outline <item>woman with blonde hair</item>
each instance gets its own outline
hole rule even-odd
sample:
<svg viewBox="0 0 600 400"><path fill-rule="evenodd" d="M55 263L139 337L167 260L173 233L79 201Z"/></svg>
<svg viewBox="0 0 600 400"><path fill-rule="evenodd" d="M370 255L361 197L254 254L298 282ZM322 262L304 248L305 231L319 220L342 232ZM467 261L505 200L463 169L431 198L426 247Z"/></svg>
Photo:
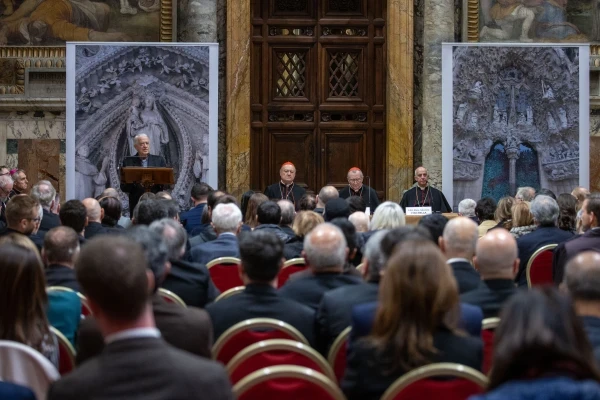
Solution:
<svg viewBox="0 0 600 400"><path fill-rule="evenodd" d="M497 227L502 227L508 230L512 229L512 208L515 203L515 199L510 196L506 196L501 198L498 202L495 212L494 218L497 223Z"/></svg>
<svg viewBox="0 0 600 400"><path fill-rule="evenodd" d="M244 216L244 224L249 226L253 229L258 225L257 216L258 207L263 203L269 200L267 196L261 193L253 193L248 200L246 212Z"/></svg>
<svg viewBox="0 0 600 400"><path fill-rule="evenodd" d="M379 205L375 211L369 226L369 230L372 231L383 229L392 229L406 225L404 212L398 204L390 201L386 201Z"/></svg>
<svg viewBox="0 0 600 400"><path fill-rule="evenodd" d="M45 309L48 301L45 288L45 282L43 265L35 245L23 235L12 234L1 239L0 245L0 340L9 340L19 342L34 348L48 358L54 365L58 366L58 346L56 338L51 332Z"/></svg>
<svg viewBox="0 0 600 400"><path fill-rule="evenodd" d="M516 239L526 234L530 233L538 227L534 222L533 216L530 210L530 206L529 202L523 201L515 204L512 209L512 227L510 230L510 232Z"/></svg>
<svg viewBox="0 0 600 400"><path fill-rule="evenodd" d="M371 335L356 342L349 350L346 373L340 385L349 400L378 400L388 387L399 377L411 370L431 363L442 362L454 362L481 370L482 356L482 343L480 339L467 336L457 330L459 314L459 292L451 268L437 246L431 242L420 240L407 240L397 245L387 264L380 284L379 303Z"/></svg>
<svg viewBox="0 0 600 400"><path fill-rule="evenodd" d="M318 225L325 222L322 216L312 211L301 211L296 214L292 228L296 236L284 245L284 257L287 259L297 258L301 257L303 246L304 237Z"/></svg>

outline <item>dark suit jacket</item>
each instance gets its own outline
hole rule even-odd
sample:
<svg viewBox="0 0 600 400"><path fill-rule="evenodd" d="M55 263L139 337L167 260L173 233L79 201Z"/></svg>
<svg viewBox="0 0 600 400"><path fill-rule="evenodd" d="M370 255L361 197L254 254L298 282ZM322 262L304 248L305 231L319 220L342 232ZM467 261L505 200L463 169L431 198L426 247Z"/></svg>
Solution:
<svg viewBox="0 0 600 400"><path fill-rule="evenodd" d="M253 318L273 318L288 323L300 331L313 347L315 342L315 335L314 324L315 312L306 306L280 296L274 288L265 284L248 284L243 292L207 306L206 310L210 314L214 329L215 340L229 328L242 321Z"/></svg>
<svg viewBox="0 0 600 400"><path fill-rule="evenodd" d="M582 316L581 319L582 321L589 340L593 348L596 361L597 364L600 365L600 318L596 317L588 316Z"/></svg>
<svg viewBox="0 0 600 400"><path fill-rule="evenodd" d="M454 275L458 285L459 295L467 292L473 290L478 287L481 281L481 277L475 269L469 262L463 261L448 263L452 268Z"/></svg>
<svg viewBox="0 0 600 400"><path fill-rule="evenodd" d="M36 400L36 396L32 390L24 386L19 385L12 383L4 382L0 382L0 399L7 400Z"/></svg>
<svg viewBox="0 0 600 400"><path fill-rule="evenodd" d="M361 195L364 201L366 206L370 208L371 213L373 213L380 203L376 191L372 188L366 185L363 185ZM351 196L350 187L349 185L339 191L339 197L343 199L347 199Z"/></svg>
<svg viewBox="0 0 600 400"><path fill-rule="evenodd" d="M40 252L43 246L43 240L41 237L36 234L32 235L27 236L36 246ZM4 227L0 232L0 237L13 233L21 235L25 235L22 233L14 229L6 227Z"/></svg>
<svg viewBox="0 0 600 400"><path fill-rule="evenodd" d="M368 303L377 301L379 287L378 282L369 282L366 284L345 286L335 289L329 291L324 294L318 309L316 318L317 324L317 348L322 354L326 355L330 347L339 334L346 328L351 325L351 316L353 307L359 304Z"/></svg>
<svg viewBox="0 0 600 400"><path fill-rule="evenodd" d="M573 237L573 233L562 230L557 227L540 226L530 233L520 237L516 240L518 249L518 253L520 260L519 270L518 271L515 280L519 286L527 286L526 273L526 267L529 260L533 253L541 247L548 244L560 243Z"/></svg>
<svg viewBox="0 0 600 400"><path fill-rule="evenodd" d="M483 280L476 289L463 294L460 297L461 302L473 305L481 308L484 318L498 317L501 308L505 301L517 291L514 281L510 279L492 279L490 280Z"/></svg>
<svg viewBox="0 0 600 400"><path fill-rule="evenodd" d="M213 302L220 292L214 285L207 269L205 265L189 262L182 260L170 260L171 264L171 270L160 286L175 293L189 306L203 308L209 303Z"/></svg>
<svg viewBox="0 0 600 400"><path fill-rule="evenodd" d="M291 194L288 196L288 200L292 201L295 205L296 212L299 208L300 199L306 194L306 190L300 186L296 184L292 188ZM280 186L280 182L268 186L263 193L271 200L278 200L282 199L282 192Z"/></svg>
<svg viewBox="0 0 600 400"><path fill-rule="evenodd" d="M46 267L45 271L46 281L47 286L62 286L67 287L77 292L81 291L79 284L76 278L74 269L68 267L63 265L57 264L51 264Z"/></svg>
<svg viewBox="0 0 600 400"><path fill-rule="evenodd" d="M348 352L347 367L344 377L341 383L341 387L348 400L378 400L394 381L408 371L400 368L393 369L391 362L394 358L393 350L382 352L378 351L372 344L363 339L352 345ZM450 362L466 365L477 370L481 370L483 355L483 347L481 339L465 336L459 336L444 328L440 328L433 336L433 343L438 352L427 357L432 363L441 362Z"/></svg>
<svg viewBox="0 0 600 400"><path fill-rule="evenodd" d="M97 235L110 233L112 231L111 230L105 227L100 223L96 222L89 222L87 226L85 227L84 234L86 240L88 240L92 238Z"/></svg>
<svg viewBox="0 0 600 400"><path fill-rule="evenodd" d="M195 263L204 264L204 265L218 257L234 257L239 258L240 254L238 240L236 236L232 234L220 234L215 240L199 244L191 249L191 260Z"/></svg>
<svg viewBox="0 0 600 400"><path fill-rule="evenodd" d="M200 227L201 225L202 216L206 203L201 203L196 206L181 214L180 219L181 223L184 225L188 235L192 234L195 228Z"/></svg>
<svg viewBox="0 0 600 400"><path fill-rule="evenodd" d="M370 334L374 321L378 305L378 302L359 304L353 308L351 319L352 332L351 337L352 341ZM463 329L470 335L476 337L480 337L483 317L483 313L479 307L472 305L460 303L460 315L459 328Z"/></svg>
<svg viewBox="0 0 600 400"><path fill-rule="evenodd" d="M594 228L589 230L582 235L566 241L562 243L554 249L553 266L553 279L556 285L561 283L563 279L565 266L570 259L577 254L588 250L600 252L600 228ZM530 233L528 236L534 233Z"/></svg>
<svg viewBox="0 0 600 400"><path fill-rule="evenodd" d="M53 228L61 225L60 220L58 215L51 212L43 208L43 216L38 232L38 236L43 238L48 231Z"/></svg>
<svg viewBox="0 0 600 400"><path fill-rule="evenodd" d="M139 198L145 193L145 189L138 183L133 184L129 183L121 183L120 188L124 193L129 193L129 209L131 214L138 202ZM148 155L148 167L167 167L164 157L153 155ZM142 167L142 162L141 158L134 158L139 155L137 154L133 157L128 157L124 159L122 167ZM151 189L152 193L156 193L163 190L163 185L154 185Z"/></svg>
<svg viewBox="0 0 600 400"><path fill-rule="evenodd" d="M284 286L278 290L281 296L294 300L307 306L316 311L317 310L325 292L347 285L355 285L364 284L364 282L360 277L351 275L346 275L339 273L323 273L319 274L312 274L296 280L288 280Z"/></svg>
<svg viewBox="0 0 600 400"><path fill-rule="evenodd" d="M118 340L107 345L99 356L87 362L52 385L48 394L48 400L78 400L82 399L107 400L118 399L141 400L163 400L167 399L188 400L202 398L214 400L232 400L231 384L222 366L215 362L198 357L170 346L159 338L132 338ZM187 332L189 342L195 332L191 330Z"/></svg>
<svg viewBox="0 0 600 400"><path fill-rule="evenodd" d="M212 326L208 314L203 310L191 307L186 308L172 303L167 303L155 293L152 297L152 305L156 326L160 331L163 339L172 346L198 356L211 358L212 334ZM76 360L78 365L100 354L105 346L103 337L93 317L84 319L80 324L77 340L77 353Z"/></svg>
<svg viewBox="0 0 600 400"><path fill-rule="evenodd" d="M303 250L303 238L297 236L293 236L289 241L284 244L284 256L287 260L295 258L300 258Z"/></svg>

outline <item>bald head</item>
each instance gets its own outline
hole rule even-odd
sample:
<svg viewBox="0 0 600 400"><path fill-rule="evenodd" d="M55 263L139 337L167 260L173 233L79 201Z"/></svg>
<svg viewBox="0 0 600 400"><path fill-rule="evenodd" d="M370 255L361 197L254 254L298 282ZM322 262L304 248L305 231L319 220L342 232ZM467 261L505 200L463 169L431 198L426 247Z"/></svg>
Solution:
<svg viewBox="0 0 600 400"><path fill-rule="evenodd" d="M323 223L314 228L311 232L306 235L304 241L304 254L309 265L315 273L334 271L342 271L348 252L346 240L341 230L333 224L327 223Z"/></svg>
<svg viewBox="0 0 600 400"><path fill-rule="evenodd" d="M369 227L369 218L366 214L365 212L358 211L351 214L348 219L355 226L356 230L356 232L367 232Z"/></svg>
<svg viewBox="0 0 600 400"><path fill-rule="evenodd" d="M101 222L101 208L99 203L96 199L92 198L85 198L82 202L86 209L88 220L90 222Z"/></svg>
<svg viewBox="0 0 600 400"><path fill-rule="evenodd" d="M506 230L501 228L491 230L477 241L476 254L474 260L474 264L481 274L483 279L514 279L519 265L518 252L516 241L512 235Z"/></svg>
<svg viewBox="0 0 600 400"><path fill-rule="evenodd" d="M113 188L107 188L102 192L101 197L110 197L119 198L119 196L117 190Z"/></svg>
<svg viewBox="0 0 600 400"><path fill-rule="evenodd" d="M477 225L470 218L464 217L456 217L447 222L443 231L443 235L439 240L440 247L448 259L456 257L470 259L473 257L478 237Z"/></svg>
<svg viewBox="0 0 600 400"><path fill-rule="evenodd" d="M591 251L587 251L579 254L570 260L566 266L564 278L564 285L575 302L600 302L600 253Z"/></svg>
<svg viewBox="0 0 600 400"><path fill-rule="evenodd" d="M339 197L339 193L337 189L335 187L331 186L324 186L319 192L317 199L318 201L317 208L324 208L327 203L331 200Z"/></svg>

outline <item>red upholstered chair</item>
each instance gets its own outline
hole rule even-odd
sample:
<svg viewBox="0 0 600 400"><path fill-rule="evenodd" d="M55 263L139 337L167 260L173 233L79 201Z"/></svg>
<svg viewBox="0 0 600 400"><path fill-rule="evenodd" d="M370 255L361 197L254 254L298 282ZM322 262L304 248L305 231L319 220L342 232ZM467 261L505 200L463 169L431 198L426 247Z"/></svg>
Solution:
<svg viewBox="0 0 600 400"><path fill-rule="evenodd" d="M232 384L235 384L245 377L260 369L277 365L292 365L314 369L332 380L336 380L332 369L324 358L317 352L309 346L296 341L284 339L271 339L256 343L247 347L238 353L227 365L227 370Z"/></svg>
<svg viewBox="0 0 600 400"><path fill-rule="evenodd" d="M233 387L234 394L237 400L257 400L274 399L297 400L346 400L338 386L330 379L315 370L309 368L287 365L262 368L244 378Z"/></svg>
<svg viewBox="0 0 600 400"><path fill-rule="evenodd" d="M75 357L76 353L74 348L67 338L57 329L51 326L50 329L51 331L57 338L59 349L59 364L58 369L60 374L64 375L72 371L75 367Z"/></svg>
<svg viewBox="0 0 600 400"><path fill-rule="evenodd" d="M180 305L184 307L187 307L184 301L176 294L168 290L163 288L159 288L158 291L159 296L163 299L168 303L170 303Z"/></svg>
<svg viewBox="0 0 600 400"><path fill-rule="evenodd" d="M306 269L306 264L304 258L296 258L286 261L284 264L278 275L278 288L282 287L292 274L299 272Z"/></svg>
<svg viewBox="0 0 600 400"><path fill-rule="evenodd" d="M302 343L308 345L307 339L294 327L282 321L268 318L256 318L243 321L233 326L227 330L218 338L213 346L212 351L213 359L221 362L227 365L235 355L245 348L255 343L270 339L288 339L297 341Z"/></svg>
<svg viewBox="0 0 600 400"><path fill-rule="evenodd" d="M466 400L471 396L483 392L488 382L487 378L482 373L464 365L451 363L438 363L425 366L414 370L397 379L388 389L381 398L380 400L414 400L433 399L456 400ZM433 377L456 377L456 379L446 380L434 380Z"/></svg>
<svg viewBox="0 0 600 400"><path fill-rule="evenodd" d="M239 266L241 263L240 259L232 257L221 257L211 261L206 265L215 286L222 292L224 292L232 288L240 286L245 286L239 275Z"/></svg>
<svg viewBox="0 0 600 400"><path fill-rule="evenodd" d="M239 286L228 290L220 294L214 301L215 302L222 300L237 294L241 293L245 290L245 286Z"/></svg>
<svg viewBox="0 0 600 400"><path fill-rule="evenodd" d="M482 321L482 328L481 335L484 347L483 348L483 364L482 369L483 373L487 374L490 370L493 362L494 342L494 331L500 323L500 318L487 318Z"/></svg>
<svg viewBox="0 0 600 400"><path fill-rule="evenodd" d="M333 368L337 382L339 383L343 377L346 367L346 358L348 339L351 331L351 327L346 327L338 336L333 343L329 351L328 355L328 359L329 365Z"/></svg>
<svg viewBox="0 0 600 400"><path fill-rule="evenodd" d="M535 251L528 261L526 269L526 274L528 287L536 286L540 285L553 284L552 268L553 250L558 244L550 244L542 247Z"/></svg>

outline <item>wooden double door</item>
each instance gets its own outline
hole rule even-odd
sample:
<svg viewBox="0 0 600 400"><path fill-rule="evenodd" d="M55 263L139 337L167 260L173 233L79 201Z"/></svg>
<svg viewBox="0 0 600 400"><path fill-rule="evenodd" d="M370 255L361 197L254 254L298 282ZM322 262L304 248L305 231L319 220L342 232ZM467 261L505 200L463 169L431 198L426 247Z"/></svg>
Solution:
<svg viewBox="0 0 600 400"><path fill-rule="evenodd" d="M252 33L251 70L251 187L261 189L279 180L279 166L286 161L292 161L297 169L296 183L315 191L328 184L340 188L348 184L346 178L347 170L354 166L361 168L367 177L364 184L371 184L382 196L386 188L386 138L385 115L386 40L385 36L386 0L253 0L251 14Z"/></svg>

